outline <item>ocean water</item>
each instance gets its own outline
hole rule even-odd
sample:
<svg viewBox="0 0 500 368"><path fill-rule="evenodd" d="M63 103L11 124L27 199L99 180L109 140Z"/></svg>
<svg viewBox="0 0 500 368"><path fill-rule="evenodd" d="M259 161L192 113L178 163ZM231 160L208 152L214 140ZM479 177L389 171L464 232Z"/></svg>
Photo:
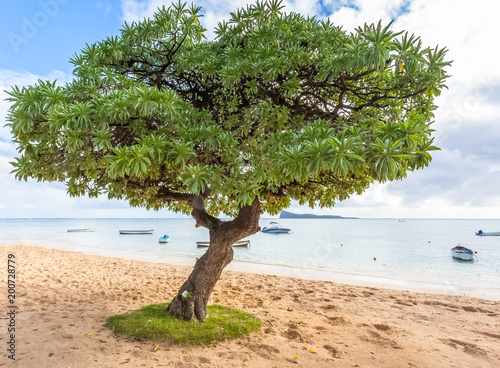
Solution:
<svg viewBox="0 0 500 368"><path fill-rule="evenodd" d="M274 234L258 233L249 237L252 245L248 248L234 248L234 260L229 267L240 269L317 279L336 280L401 288L435 290L449 293L478 295L500 300L500 237L475 237L476 230L500 231L500 220L464 220L408 219L403 222L393 219L279 219L281 224L292 229L291 234ZM178 263L183 262L194 263L207 249L196 247L196 241L208 240L208 230L196 227L193 219L0 219L0 244L11 244L22 243L61 247L78 251ZM453 260L450 249L459 244L478 252L475 262ZM119 235L119 229L155 229L154 235ZM66 231L70 228L95 228L95 232L83 233ZM157 239L166 233L172 239L166 244L160 244ZM261 227L269 225L270 219L260 219Z"/></svg>

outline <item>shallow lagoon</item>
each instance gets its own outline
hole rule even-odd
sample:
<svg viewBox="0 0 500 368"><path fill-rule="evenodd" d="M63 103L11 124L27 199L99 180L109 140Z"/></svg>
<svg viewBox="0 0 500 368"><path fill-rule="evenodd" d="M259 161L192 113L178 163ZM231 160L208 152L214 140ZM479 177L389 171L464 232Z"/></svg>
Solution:
<svg viewBox="0 0 500 368"><path fill-rule="evenodd" d="M266 273L275 273L308 278L333 279L414 289L428 289L460 294L483 295L500 299L500 237L479 237L474 234L476 230L500 231L500 220L457 220L411 219L401 222L396 219L279 219L280 224L293 229L291 234L273 234L257 233L248 238L251 242L251 248L235 248L235 256L231 267ZM0 243L5 244L25 243L66 248L79 251L179 263L185 262L192 263L207 250L196 246L196 241L208 240L208 230L196 227L193 219L0 219ZM458 243L479 252L475 262L462 262L452 259L450 249ZM119 235L119 229L155 229L155 235ZM95 228L96 232L82 233L66 232L70 228ZM172 240L166 244L159 244L158 238L167 233ZM261 219L261 226L267 226L272 219Z"/></svg>

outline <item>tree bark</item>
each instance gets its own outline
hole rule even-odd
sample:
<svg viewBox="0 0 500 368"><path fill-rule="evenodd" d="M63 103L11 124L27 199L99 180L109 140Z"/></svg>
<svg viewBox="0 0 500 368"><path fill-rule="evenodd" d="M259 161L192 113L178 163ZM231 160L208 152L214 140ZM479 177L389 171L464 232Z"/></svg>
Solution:
<svg viewBox="0 0 500 368"><path fill-rule="evenodd" d="M209 228L210 245L205 254L197 260L192 272L170 304L167 310L177 317L186 320L196 320L203 323L207 314L207 303L212 292L224 269L233 259L233 243L260 230L258 223L260 215L260 202L256 197L251 206L241 207L238 215L233 221L222 221L207 214L204 209L204 198L198 195L193 201L193 210L192 215L197 221L196 226L203 226Z"/></svg>

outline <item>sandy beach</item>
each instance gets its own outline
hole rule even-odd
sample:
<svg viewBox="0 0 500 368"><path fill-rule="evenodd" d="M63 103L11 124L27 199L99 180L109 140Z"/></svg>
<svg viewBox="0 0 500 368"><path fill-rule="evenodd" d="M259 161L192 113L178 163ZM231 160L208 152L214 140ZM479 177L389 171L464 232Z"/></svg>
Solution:
<svg viewBox="0 0 500 368"><path fill-rule="evenodd" d="M381 288L346 285L327 281L315 281L286 277L230 271L225 271L212 295L211 302L237 308L256 315L264 322L261 330L247 337L206 347L173 345L168 343L138 341L116 335L106 327L106 317L138 309L144 305L170 301L190 271L190 267L101 256L18 244L14 246L0 246L3 274L3 306L6 313L2 313L0 366L29 367L255 367L387 367L498 367L500 359L500 302L464 296L431 294ZM16 273L15 362L8 358L8 332L7 259L9 253L16 256Z"/></svg>

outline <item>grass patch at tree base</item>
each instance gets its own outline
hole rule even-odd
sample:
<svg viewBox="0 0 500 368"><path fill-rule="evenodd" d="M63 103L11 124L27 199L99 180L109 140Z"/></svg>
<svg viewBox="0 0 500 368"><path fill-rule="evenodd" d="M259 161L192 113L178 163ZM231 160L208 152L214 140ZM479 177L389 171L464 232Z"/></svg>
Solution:
<svg viewBox="0 0 500 368"><path fill-rule="evenodd" d="M262 321L253 315L233 308L217 305L211 305L207 307L207 317L203 323L182 320L175 317L166 312L169 303L147 305L138 310L124 314L113 316L108 319L108 326L116 333L122 334L136 338L157 341L171 341L177 344L188 344L207 345L219 341L237 338L258 330L262 325Z"/></svg>

